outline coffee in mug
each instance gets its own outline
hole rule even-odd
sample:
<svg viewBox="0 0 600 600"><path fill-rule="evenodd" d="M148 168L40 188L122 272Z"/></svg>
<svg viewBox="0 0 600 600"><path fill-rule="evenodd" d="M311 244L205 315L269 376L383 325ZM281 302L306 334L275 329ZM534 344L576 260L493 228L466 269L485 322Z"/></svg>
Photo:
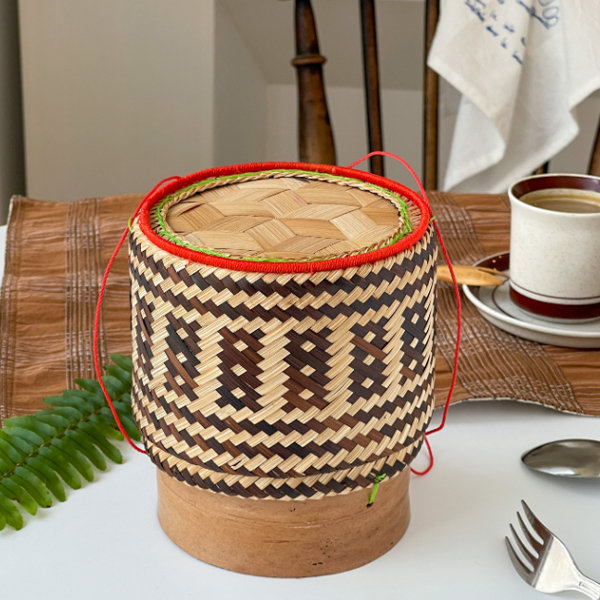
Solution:
<svg viewBox="0 0 600 600"><path fill-rule="evenodd" d="M543 189L527 193L520 198L520 201L530 205L548 210L571 213L595 213L600 212L600 194L584 190L574 190L566 188L559 188L555 190Z"/></svg>

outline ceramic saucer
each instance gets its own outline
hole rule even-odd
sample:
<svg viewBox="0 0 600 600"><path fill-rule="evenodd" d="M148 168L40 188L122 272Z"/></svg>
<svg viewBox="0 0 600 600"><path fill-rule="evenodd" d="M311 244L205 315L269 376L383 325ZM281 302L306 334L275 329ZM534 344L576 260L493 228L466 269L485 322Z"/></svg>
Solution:
<svg viewBox="0 0 600 600"><path fill-rule="evenodd" d="M465 295L485 319L497 327L509 333L529 340L552 345L576 348L600 348L600 319L586 322L560 321L554 321L540 318L519 308L511 299L509 295L509 285L508 281L500 286L490 287L462 286ZM475 263L476 265L495 268L509 274L509 253L502 253L487 257Z"/></svg>

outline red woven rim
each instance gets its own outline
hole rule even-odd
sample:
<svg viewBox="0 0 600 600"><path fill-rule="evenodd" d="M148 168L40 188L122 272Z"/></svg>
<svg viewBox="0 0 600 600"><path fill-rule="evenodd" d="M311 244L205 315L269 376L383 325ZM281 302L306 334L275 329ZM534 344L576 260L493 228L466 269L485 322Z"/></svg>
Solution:
<svg viewBox="0 0 600 600"><path fill-rule="evenodd" d="M431 214L427 201L414 191L392 180L366 172L337 166L288 162L268 162L235 165L203 170L172 181L147 196L141 204L138 216L140 229L151 242L166 252L188 260L212 266L241 271L281 273L327 271L352 267L367 263L372 263L397 254L414 246L426 232ZM298 262L267 262L247 261L216 256L180 246L160 236L152 230L150 217L153 207L166 197L181 189L209 178L272 170L278 169L311 171L356 179L379 186L404 196L419 209L421 217L417 227L405 237L386 247L361 254L333 259Z"/></svg>

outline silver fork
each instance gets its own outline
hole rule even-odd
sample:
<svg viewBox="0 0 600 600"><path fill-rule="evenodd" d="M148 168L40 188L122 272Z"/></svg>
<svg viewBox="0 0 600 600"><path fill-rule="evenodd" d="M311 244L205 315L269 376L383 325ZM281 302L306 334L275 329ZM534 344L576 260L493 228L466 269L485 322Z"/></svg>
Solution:
<svg viewBox="0 0 600 600"><path fill-rule="evenodd" d="M523 512L530 526L526 525L518 511L517 516L522 533L521 538L511 523L510 528L517 546L526 562L518 555L509 538L505 537L508 553L513 565L517 572L529 585L544 593L554 593L570 590L577 591L593 599L600 600L600 584L584 575L580 572L567 548L558 537L545 527L534 514L526 503L522 499Z"/></svg>

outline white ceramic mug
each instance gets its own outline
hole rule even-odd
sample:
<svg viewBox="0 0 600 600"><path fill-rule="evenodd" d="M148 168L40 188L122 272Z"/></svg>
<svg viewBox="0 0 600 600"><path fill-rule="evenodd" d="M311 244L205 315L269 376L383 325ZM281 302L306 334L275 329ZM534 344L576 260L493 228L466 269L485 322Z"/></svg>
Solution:
<svg viewBox="0 0 600 600"><path fill-rule="evenodd" d="M543 174L525 178L512 185L509 190L511 210L510 257L510 296L519 307L539 316L552 319L586 320L600 317L600 177L571 174Z"/></svg>

